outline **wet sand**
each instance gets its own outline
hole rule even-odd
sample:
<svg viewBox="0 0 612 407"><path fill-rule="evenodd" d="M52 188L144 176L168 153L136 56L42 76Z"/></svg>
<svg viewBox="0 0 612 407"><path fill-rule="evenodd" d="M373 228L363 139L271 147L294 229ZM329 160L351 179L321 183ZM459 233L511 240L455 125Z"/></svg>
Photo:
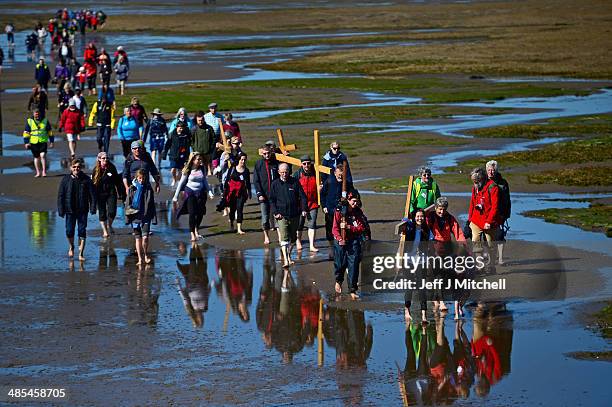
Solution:
<svg viewBox="0 0 612 407"><path fill-rule="evenodd" d="M319 253L313 256L306 249L289 274L281 270L276 242L263 250L258 208L252 200L245 209L245 236L227 232L227 220L214 211L216 200L208 202L199 248L190 247L185 217L177 222L169 208L168 170L163 168L164 187L157 198L160 223L152 228L153 267L136 268L131 234L120 218L116 223L117 234L109 241L102 241L96 216L91 216L85 263L68 261L62 219L55 214L57 187L64 170L52 171L48 179L35 179L24 165L32 158L18 146L6 147L0 161L0 222L1 242L0 285L2 292L0 311L11 317L2 320L1 385L68 387L71 404L123 405L254 404L313 403L328 405L359 404L401 404L396 365L407 366L406 330L403 322L401 293L385 294L371 292L373 274L365 265L362 271L362 299L357 302L333 295L333 267L328 258L323 229L318 228ZM558 404L560 396L569 403L605 404L610 392L592 385L609 373L609 364L577 362L564 356L567 352L610 347L603 339L588 331L576 317L583 304L610 297L609 254L572 248L572 228L564 226L564 234L552 243L534 242L525 231L515 237L510 233L506 254L510 264L497 268L497 276L508 278L509 288L497 301L506 300L508 310L485 318L477 308L467 307L464 323L471 340L482 329L494 339L502 361L502 376L485 400L473 392L463 403L499 405ZM409 154L361 155L353 161L355 179L406 176L435 155L468 149L492 149L517 141L501 139L472 139L464 146L420 146ZM373 241L369 245L368 256L392 253L397 244L392 228L401 217L405 199L402 195L363 194L364 209L371 222ZM206 275L209 301L201 329L180 298L177 285L188 280L180 265ZM173 66L171 75L185 79L230 79L242 74L216 65ZM1 94L4 131L20 136L25 95ZM593 188L564 188L553 186L534 186L520 180L511 186L515 192L590 192ZM133 81L167 81L168 66L135 68ZM3 72L2 86L25 87L32 85L28 69ZM250 143L257 144L271 138L272 131L259 129L256 123L246 121L240 124ZM98 151L91 130L78 147L79 154L91 158ZM68 151L62 136L49 156L57 169ZM466 197L451 196L451 212L461 216L468 210ZM451 342L457 328L449 316L441 328ZM324 341L318 344L313 320L323 319ZM441 185L444 192L466 192L465 186ZM119 155L119 145L113 140L110 153ZM320 299L324 300L323 316L316 310ZM542 375L533 375L533 366L542 366ZM376 142L385 145L384 135L375 135ZM368 183L356 184L359 189L368 190ZM430 329L436 324L429 309ZM194 257L201 250L202 260Z"/></svg>

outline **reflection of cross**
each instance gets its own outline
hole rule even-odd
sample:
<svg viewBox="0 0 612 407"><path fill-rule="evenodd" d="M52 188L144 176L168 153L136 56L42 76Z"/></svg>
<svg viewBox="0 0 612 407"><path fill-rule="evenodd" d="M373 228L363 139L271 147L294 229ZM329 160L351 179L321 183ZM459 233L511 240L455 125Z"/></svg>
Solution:
<svg viewBox="0 0 612 407"><path fill-rule="evenodd" d="M319 134L318 130L314 130L314 164L313 168L315 172L317 187L320 185L320 173L322 172L329 175L331 172L331 168L320 164L319 138ZM282 131L278 129L279 140L282 144L281 150L284 153L276 153L275 156L278 161L298 166L299 168L301 165L301 160L287 155L291 146L296 149L295 145L284 145L284 140L282 136ZM321 205L320 192L320 188L317 189L318 204Z"/></svg>
<svg viewBox="0 0 612 407"><path fill-rule="evenodd" d="M395 230L396 235L401 233L400 241L397 254L398 252L399 256L404 254L404 245L406 237L405 233L402 233L403 228L407 222L403 221L396 225ZM409 216L410 204L410 200L412 192L413 182L414 177L410 175L408 183L408 188L406 201L404 213L404 218L407 218Z"/></svg>

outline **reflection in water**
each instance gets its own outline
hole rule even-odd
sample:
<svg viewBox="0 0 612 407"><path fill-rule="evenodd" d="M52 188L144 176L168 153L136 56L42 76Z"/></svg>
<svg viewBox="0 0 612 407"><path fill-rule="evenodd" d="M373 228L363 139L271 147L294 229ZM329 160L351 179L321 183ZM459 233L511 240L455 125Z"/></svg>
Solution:
<svg viewBox="0 0 612 407"><path fill-rule="evenodd" d="M455 322L452 352L445 331L445 318L437 318L434 324L419 325L412 323L407 327L405 335L406 361L403 371L399 371L398 379L403 405L432 405L452 403L455 399L468 399L472 386L477 397L485 397L490 393L491 387L499 382L503 376L510 372L513 330L511 314L506 312L503 304L479 304L474 312L472 341L469 340L461 320Z"/></svg>
<svg viewBox="0 0 612 407"><path fill-rule="evenodd" d="M105 241L101 241L99 244L99 264L98 271L112 270L116 270L118 267L118 260L112 239L108 239Z"/></svg>
<svg viewBox="0 0 612 407"><path fill-rule="evenodd" d="M55 216L51 216L51 213L46 211L29 212L27 219L29 233L33 247L40 249L44 247L49 237L49 232L56 218Z"/></svg>
<svg viewBox="0 0 612 407"><path fill-rule="evenodd" d="M288 363L292 362L294 356L306 346L312 346L317 335L320 295L317 289L303 280L294 278L290 270L276 267L275 251L266 248L263 267L263 277L256 312L257 327L261 333L263 341L267 348L274 348L281 353L283 362Z"/></svg>
<svg viewBox="0 0 612 407"><path fill-rule="evenodd" d="M181 296L186 311L193 323L194 327L202 328L204 321L204 312L208 312L208 303L211 290L207 273L207 260L203 256L200 248L196 243L192 243L189 259L189 264L182 264L177 260L177 266L185 281L185 287L182 286L178 277L176 278L179 294Z"/></svg>
<svg viewBox="0 0 612 407"><path fill-rule="evenodd" d="M249 307L252 301L253 279L253 275L251 271L246 270L244 254L239 250L234 251L217 251L215 258L217 274L219 279L215 283L215 288L217 293L224 301L226 305L226 313L224 323L224 332L226 332L229 319L230 309L244 322L250 321Z"/></svg>
<svg viewBox="0 0 612 407"><path fill-rule="evenodd" d="M355 310L332 307L327 307L324 313L323 329L326 342L329 346L336 349L336 380L341 399L348 405L361 405L364 398L363 393L367 366L366 361L370 355L373 343L373 326L368 322L366 323L364 312L360 310Z"/></svg>
<svg viewBox="0 0 612 407"><path fill-rule="evenodd" d="M158 301L161 289L161 279L155 275L155 271L151 267L139 268L135 266L128 266L127 263L124 267L131 271L127 274L128 298L128 303L127 320L129 325L147 325L152 327L156 327L158 319L159 309ZM137 260L128 257L125 262Z"/></svg>

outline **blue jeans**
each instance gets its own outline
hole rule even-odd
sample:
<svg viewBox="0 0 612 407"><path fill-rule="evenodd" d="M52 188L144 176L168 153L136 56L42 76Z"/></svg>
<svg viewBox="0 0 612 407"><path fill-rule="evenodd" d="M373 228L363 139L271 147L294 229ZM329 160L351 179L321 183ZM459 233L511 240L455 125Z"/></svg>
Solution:
<svg viewBox="0 0 612 407"><path fill-rule="evenodd" d="M86 232L88 216L87 212L83 213L74 214L70 213L66 213L65 216L66 236L71 239L74 238L75 231L75 227L78 222L78 234L79 238L86 239Z"/></svg>
<svg viewBox="0 0 612 407"><path fill-rule="evenodd" d="M345 246L340 246L336 240L334 240L334 271L336 282L342 284L344 280L344 276L345 270L348 270L348 275L349 279L348 284L350 292L357 292L358 288L359 270L362 255L361 250L361 239L354 239L346 242Z"/></svg>

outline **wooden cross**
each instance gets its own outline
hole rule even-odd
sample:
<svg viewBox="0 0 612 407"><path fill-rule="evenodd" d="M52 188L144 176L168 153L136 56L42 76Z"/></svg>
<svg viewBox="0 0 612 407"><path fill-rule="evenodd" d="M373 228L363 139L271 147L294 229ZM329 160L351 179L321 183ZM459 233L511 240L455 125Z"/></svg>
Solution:
<svg viewBox="0 0 612 407"><path fill-rule="evenodd" d="M286 156L289 152L294 151L298 148L295 144L288 144L290 145L285 144L282 130L280 128L278 129L277 130L277 134L279 143L279 147L281 151Z"/></svg>
<svg viewBox="0 0 612 407"><path fill-rule="evenodd" d="M317 186L321 185L320 184L320 173L331 174L331 168L320 164L319 138L319 134L318 130L314 130L314 160L315 162L313 167L315 172ZM285 145L282 139L282 131L278 130L279 137L279 141L282 140L283 145L285 149L283 153L276 153L275 156L278 161L298 166L301 166L301 160L287 155L288 153L287 147L295 146L293 147L296 148L295 145ZM321 205L320 190L321 189L317 188L317 192L318 204ZM282 147L280 151L283 151Z"/></svg>
<svg viewBox="0 0 612 407"><path fill-rule="evenodd" d="M410 206L410 201L412 192L413 182L414 176L410 176L409 178L407 195L405 207L404 214L403 218L407 218L409 216ZM404 255L404 247L405 243L406 235L402 233L400 239L397 255ZM400 234L403 228L407 222L403 221L396 225L395 230L395 234Z"/></svg>
<svg viewBox="0 0 612 407"><path fill-rule="evenodd" d="M220 126L220 132L222 140L224 151L229 153L230 151L231 153L231 146L230 146L224 131L222 119L220 118L218 119Z"/></svg>

